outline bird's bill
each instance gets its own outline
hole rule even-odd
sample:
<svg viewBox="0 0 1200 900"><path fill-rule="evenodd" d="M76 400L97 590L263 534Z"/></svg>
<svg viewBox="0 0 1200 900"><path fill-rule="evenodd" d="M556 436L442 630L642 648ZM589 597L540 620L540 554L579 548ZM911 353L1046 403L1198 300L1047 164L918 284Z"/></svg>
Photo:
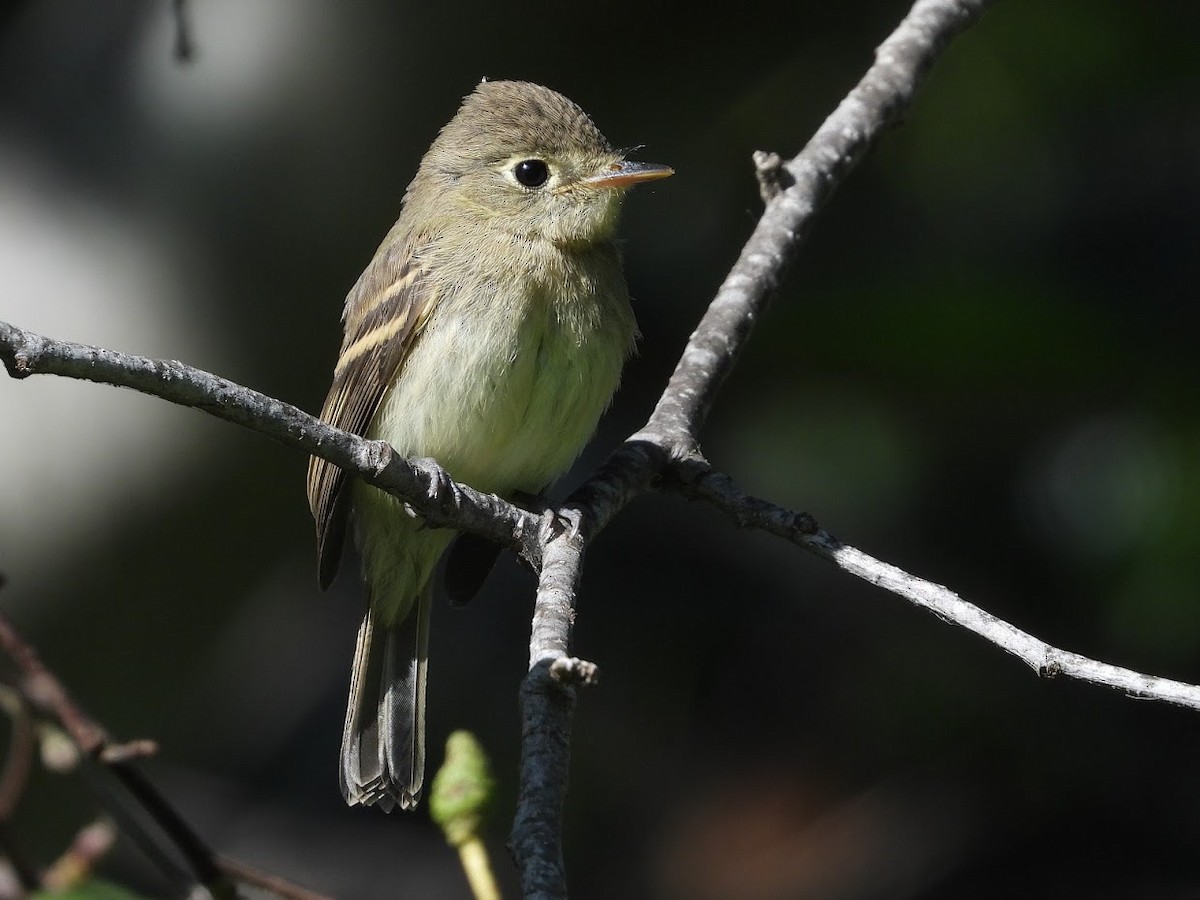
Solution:
<svg viewBox="0 0 1200 900"><path fill-rule="evenodd" d="M658 164L629 161L619 161L613 163L601 172L583 179L580 183L597 188L610 189L618 189L630 187L637 184L666 178L674 174L674 169L668 166Z"/></svg>

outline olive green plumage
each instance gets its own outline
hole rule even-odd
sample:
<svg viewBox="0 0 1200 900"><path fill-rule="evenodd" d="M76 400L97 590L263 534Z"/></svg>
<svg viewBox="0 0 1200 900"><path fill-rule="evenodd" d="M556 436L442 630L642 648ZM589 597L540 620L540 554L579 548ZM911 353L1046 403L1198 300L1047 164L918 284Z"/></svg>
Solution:
<svg viewBox="0 0 1200 900"><path fill-rule="evenodd" d="M483 82L468 97L428 150L406 192L400 217L345 300L343 346L322 417L340 428L388 442L406 457L434 457L454 479L502 496L538 493L571 465L609 402L637 334L614 238L621 196L630 185L671 174L666 167L625 162L577 105L549 89L522 82ZM326 586L336 571L348 520L352 522L370 602L356 650L342 752L342 789L348 802L412 808L420 795L424 764L424 715L431 575L453 533L424 527L397 499L347 477L339 468L314 457L309 467L309 499L317 525L321 581Z"/></svg>

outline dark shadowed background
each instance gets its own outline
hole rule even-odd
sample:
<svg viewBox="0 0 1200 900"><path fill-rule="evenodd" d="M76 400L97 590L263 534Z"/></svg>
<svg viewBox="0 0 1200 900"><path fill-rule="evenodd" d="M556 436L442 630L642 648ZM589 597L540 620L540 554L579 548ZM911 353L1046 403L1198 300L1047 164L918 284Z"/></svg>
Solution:
<svg viewBox="0 0 1200 900"><path fill-rule="evenodd" d="M703 436L709 456L750 490L811 513L840 538L953 589L1050 642L1134 668L1200 682L1200 225L1200 78L1193 3L1008 0L950 48L908 116L832 201L719 400ZM627 269L645 338L612 409L566 488L645 419L686 339L760 211L749 155L758 148L793 154L870 64L872 50L908 8L903 0L742 6L446 3L193 2L195 61L176 63L167 2L17 3L0 17L0 318L51 335L195 364L316 412L336 357L341 300L390 224L421 153L481 76L538 80L579 101L614 143L677 168L677 177L631 195L625 219ZM591 548L581 595L575 651L601 665L604 680L579 703L566 841L573 897L708 900L1200 897L1200 715L1034 674L996 649L765 535L738 531L707 507L653 496L630 507ZM345 809L334 777L350 656L362 600L352 576L319 594L302 456L237 428L135 393L61 379L0 380L0 602L96 717L122 738L155 737L162 751L145 769L219 850L343 897L466 898L456 860L426 816ZM517 686L525 667L533 578L507 559L471 606L435 609L431 674L431 761L451 729L472 728L492 752L501 787L490 843L509 896L517 892L504 845L514 800ZM11 830L30 857L46 863L96 811L85 782L38 774ZM159 895L170 892L136 850L122 846L105 873Z"/></svg>

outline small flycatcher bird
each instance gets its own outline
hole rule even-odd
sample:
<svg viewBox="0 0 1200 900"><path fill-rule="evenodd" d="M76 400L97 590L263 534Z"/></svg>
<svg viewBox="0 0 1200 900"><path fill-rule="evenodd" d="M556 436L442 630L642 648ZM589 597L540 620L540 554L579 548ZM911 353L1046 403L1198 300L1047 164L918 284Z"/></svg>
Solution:
<svg viewBox="0 0 1200 900"><path fill-rule="evenodd" d="M628 161L612 148L580 107L554 91L529 82L483 82L472 92L426 153L404 197L401 214L345 300L343 342L321 418L342 429L389 443L404 457L432 457L455 479L497 495L538 494L568 468L586 443L613 394L637 333L615 236L621 197L631 186L674 174L667 166ZM352 525L370 601L357 639L341 753L341 788L347 803L414 808L423 784L431 574L454 532L428 528L397 499L349 477L339 468L314 456L306 484L317 533L320 583L327 587L337 571L348 521Z"/></svg>

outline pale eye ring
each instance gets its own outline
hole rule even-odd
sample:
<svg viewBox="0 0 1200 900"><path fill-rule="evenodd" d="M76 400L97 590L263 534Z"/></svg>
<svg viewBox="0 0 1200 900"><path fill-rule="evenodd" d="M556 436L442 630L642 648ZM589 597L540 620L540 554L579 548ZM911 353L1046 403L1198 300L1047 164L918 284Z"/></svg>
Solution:
<svg viewBox="0 0 1200 900"><path fill-rule="evenodd" d="M536 188L544 185L549 178L549 170L547 165L542 159L530 158L519 162L512 168L513 176L519 184L529 188Z"/></svg>

